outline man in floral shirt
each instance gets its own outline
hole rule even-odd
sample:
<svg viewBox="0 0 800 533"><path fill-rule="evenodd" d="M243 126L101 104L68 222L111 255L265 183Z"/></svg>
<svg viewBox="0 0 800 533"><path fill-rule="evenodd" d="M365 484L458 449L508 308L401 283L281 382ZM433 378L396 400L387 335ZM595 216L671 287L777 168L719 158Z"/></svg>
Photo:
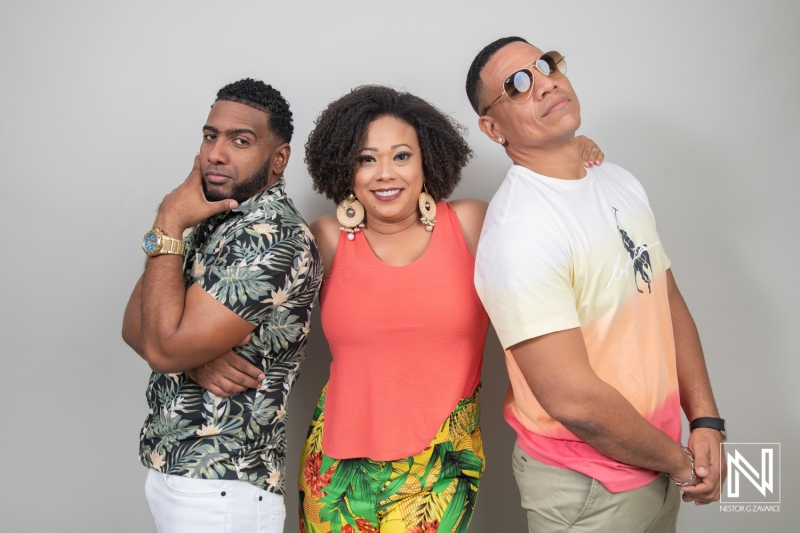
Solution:
<svg viewBox="0 0 800 533"><path fill-rule="evenodd" d="M148 256L145 272L136 285L124 314L123 337L154 369L146 393L150 411L141 433L140 461L150 469L145 491L159 532L282 531L285 512L284 501L285 427L287 399L302 362L315 297L321 282L322 265L312 234L285 193L283 173L289 158L293 130L291 110L278 91L262 82L246 79L221 88L203 130L203 141L188 179L162 201L152 230L142 244Z"/></svg>

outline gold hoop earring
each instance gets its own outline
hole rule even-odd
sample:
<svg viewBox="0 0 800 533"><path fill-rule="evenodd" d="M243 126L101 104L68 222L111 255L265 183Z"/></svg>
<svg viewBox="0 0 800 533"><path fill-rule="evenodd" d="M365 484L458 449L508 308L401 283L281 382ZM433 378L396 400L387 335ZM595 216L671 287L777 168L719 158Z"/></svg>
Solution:
<svg viewBox="0 0 800 533"><path fill-rule="evenodd" d="M348 192L342 202L338 204L336 213L337 219L341 225L340 230L348 233L347 240L354 240L356 232L360 231L364 225L363 223L365 212L363 205L358 201L353 192Z"/></svg>
<svg viewBox="0 0 800 533"><path fill-rule="evenodd" d="M419 197L419 208L422 215L420 219L426 227L427 231L432 231L436 223L436 206L433 197L428 193L426 185L424 183L423 190Z"/></svg>

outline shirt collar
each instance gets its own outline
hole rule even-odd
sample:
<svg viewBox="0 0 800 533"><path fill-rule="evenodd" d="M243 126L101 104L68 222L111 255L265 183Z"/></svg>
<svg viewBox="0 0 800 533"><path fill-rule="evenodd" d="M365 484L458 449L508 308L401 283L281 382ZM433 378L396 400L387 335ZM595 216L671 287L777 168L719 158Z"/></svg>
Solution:
<svg viewBox="0 0 800 533"><path fill-rule="evenodd" d="M233 209L215 215L208 219L212 223L216 224L235 215L246 215L254 211L264 204L286 197L286 182L282 175L277 181L259 193L252 196Z"/></svg>
<svg viewBox="0 0 800 533"><path fill-rule="evenodd" d="M282 175L275 183L262 191L242 202L234 209L212 216L203 223L210 223L212 227L214 227L234 216L243 216L255 211L261 206L273 201L285 198L285 181Z"/></svg>
<svg viewBox="0 0 800 533"><path fill-rule="evenodd" d="M262 204L268 203L274 200L279 199L285 196L285 181L282 175L276 182L264 190L242 202L235 208L228 212L244 214L254 211Z"/></svg>

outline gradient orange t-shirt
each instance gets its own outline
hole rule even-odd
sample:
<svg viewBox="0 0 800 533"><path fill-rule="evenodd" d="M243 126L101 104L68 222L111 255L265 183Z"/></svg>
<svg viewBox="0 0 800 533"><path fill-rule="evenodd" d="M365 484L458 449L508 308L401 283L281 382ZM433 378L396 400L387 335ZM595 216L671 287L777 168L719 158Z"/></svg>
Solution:
<svg viewBox="0 0 800 533"><path fill-rule="evenodd" d="M592 368L600 378L618 390L649 422L679 443L682 434L673 332L667 294L666 271L671 264L663 249L645 191L635 177L617 165L606 162L589 170L581 180L563 180L537 174L522 166L513 165L489 206L476 256L475 285L503 346L511 384L504 405L504 416L517 433L520 447L535 459L551 465L571 469L597 479L612 493L636 489L652 481L659 473L618 462L592 449L545 412L527 385L508 348L523 341L549 333L581 327Z"/></svg>

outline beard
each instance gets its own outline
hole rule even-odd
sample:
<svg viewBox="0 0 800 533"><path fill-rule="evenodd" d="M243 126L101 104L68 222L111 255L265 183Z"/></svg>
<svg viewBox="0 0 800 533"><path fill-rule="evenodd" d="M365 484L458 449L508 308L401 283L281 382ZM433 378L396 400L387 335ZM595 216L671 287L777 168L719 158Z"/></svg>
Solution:
<svg viewBox="0 0 800 533"><path fill-rule="evenodd" d="M265 189L269 184L271 161L271 156L264 165L247 178L234 184L231 190L230 194L225 194L221 191L213 190L208 190L205 180L203 180L203 187L205 198L210 202L232 199L240 204Z"/></svg>

